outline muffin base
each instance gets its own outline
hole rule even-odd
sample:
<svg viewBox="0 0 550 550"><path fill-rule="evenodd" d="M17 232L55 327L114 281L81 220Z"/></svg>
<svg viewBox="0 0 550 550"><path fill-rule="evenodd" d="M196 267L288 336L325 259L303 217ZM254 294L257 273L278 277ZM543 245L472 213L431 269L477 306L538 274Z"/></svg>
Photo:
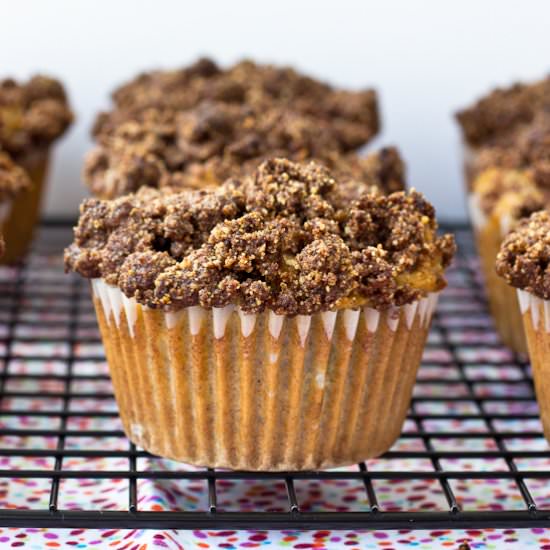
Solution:
<svg viewBox="0 0 550 550"><path fill-rule="evenodd" d="M261 471L306 470L351 464L386 452L399 436L408 408L436 297L432 295L412 305L380 313L368 308L325 313L291 318L267 313L247 315L232 307L208 310L192 306L175 315L149 309L125 298L118 289L96 280L94 284L94 302L124 429L130 440L154 454L200 466Z"/></svg>
<svg viewBox="0 0 550 550"><path fill-rule="evenodd" d="M545 438L550 442L550 301L542 300L524 291L518 290L518 298L520 303L528 346L536 395Z"/></svg>
<svg viewBox="0 0 550 550"><path fill-rule="evenodd" d="M498 219L494 217L483 219L475 204L475 200L471 195L470 200L470 213L483 276L488 303L495 327L503 343L514 351L520 353L527 354L527 345L522 318L515 289L511 288L504 280L497 275L495 268L496 259L504 236L508 232L507 221Z"/></svg>
<svg viewBox="0 0 550 550"><path fill-rule="evenodd" d="M4 237L6 248L4 255L0 259L0 264L9 264L20 260L26 252L32 240L33 232L40 215L40 209L48 163L48 151L42 150L37 150L17 159L18 163L27 171L33 183L32 188L20 194L10 202L0 203L0 230Z"/></svg>

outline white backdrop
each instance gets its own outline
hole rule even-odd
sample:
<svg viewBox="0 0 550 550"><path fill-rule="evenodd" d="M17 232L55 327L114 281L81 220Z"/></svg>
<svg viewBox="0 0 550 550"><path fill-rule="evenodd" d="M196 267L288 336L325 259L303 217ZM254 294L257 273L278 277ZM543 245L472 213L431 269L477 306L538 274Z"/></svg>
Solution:
<svg viewBox="0 0 550 550"><path fill-rule="evenodd" d="M550 71L550 1L465 0L456 1L428 0L379 0L375 2L356 0L311 1L287 0L172 1L106 0L0 0L0 75L26 77L37 71L54 74L66 82L78 121L57 147L46 215L74 215L85 190L79 178L83 156L90 146L89 130L95 111L108 106L108 95L114 86L142 70L159 66L178 67L205 53L226 64L248 55L261 61L293 64L307 72L345 86L373 85L380 93L384 131L377 143L398 143L408 163L410 184L425 192L434 203L441 218L464 218L458 133L451 113L496 84L505 84L516 78L529 79L539 78Z"/></svg>

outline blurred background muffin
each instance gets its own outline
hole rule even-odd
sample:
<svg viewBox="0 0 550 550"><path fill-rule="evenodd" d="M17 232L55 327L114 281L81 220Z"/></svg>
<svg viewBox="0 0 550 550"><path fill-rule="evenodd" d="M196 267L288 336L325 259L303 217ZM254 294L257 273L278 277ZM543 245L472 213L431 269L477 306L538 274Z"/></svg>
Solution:
<svg viewBox="0 0 550 550"><path fill-rule="evenodd" d="M517 84L505 89L498 89L481 99L473 106L458 113L457 118L461 126L466 149L465 162L465 173L470 217L477 243L490 309L497 329L503 342L515 351L526 353L527 348L516 294L496 275L494 266L497 254L503 239L519 220L538 210L545 208L550 204L550 77L533 84Z"/></svg>
<svg viewBox="0 0 550 550"><path fill-rule="evenodd" d="M72 116L63 87L58 81L44 76L35 76L25 83L19 83L11 79L0 80L0 229L4 234L6 242L6 250L1 262L10 263L21 258L30 244L34 227L39 218L41 201L48 163L50 147L57 138L62 135L72 121Z"/></svg>
<svg viewBox="0 0 550 550"><path fill-rule="evenodd" d="M546 211L539 211L520 221L515 228L506 237L499 252L496 264L497 273L513 292L517 292L521 315L525 330L538 404L545 437L550 442L550 269L550 214Z"/></svg>

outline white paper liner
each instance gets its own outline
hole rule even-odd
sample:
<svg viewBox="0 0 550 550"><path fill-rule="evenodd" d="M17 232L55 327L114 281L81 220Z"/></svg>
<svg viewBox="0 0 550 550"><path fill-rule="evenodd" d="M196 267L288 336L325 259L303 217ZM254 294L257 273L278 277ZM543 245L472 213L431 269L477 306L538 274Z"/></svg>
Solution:
<svg viewBox="0 0 550 550"><path fill-rule="evenodd" d="M139 308L147 308L137 303L135 299L126 297L118 287L106 283L101 279L91 279L93 294L100 300L107 320L111 319L111 311L117 327L120 325L121 311L124 308L130 334L134 337L134 328ZM420 318L421 324L427 328L430 322L437 303L439 292L431 293L417 301L404 306L392 308L388 313L387 319L388 327L395 332L401 319L400 312L403 308L405 321L409 330L413 324L417 314ZM214 335L216 339L220 339L224 336L227 322L232 313L236 311L240 318L242 335L246 338L253 332L256 321L256 315L247 313L235 306L230 305L220 308L212 308L213 314ZM191 333L196 335L200 330L201 322L208 311L200 306L192 306L177 312L164 312L167 328L173 328L177 323L181 315L188 314ZM343 314L347 338L351 341L354 339L361 311L357 309L344 309ZM311 315L297 315L296 320L302 346L304 346L311 326ZM377 330L380 316L380 312L368 307L363 307L365 320L369 333ZM334 311L322 312L323 323L329 341L332 336L338 312ZM284 317L270 312L269 323L269 329L272 336L277 339L280 333Z"/></svg>
<svg viewBox="0 0 550 550"><path fill-rule="evenodd" d="M520 309L522 315L530 310L533 327L536 330L539 326L539 322L544 322L544 330L548 333L550 333L550 301L542 299L526 291L519 289L517 289L518 300Z"/></svg>

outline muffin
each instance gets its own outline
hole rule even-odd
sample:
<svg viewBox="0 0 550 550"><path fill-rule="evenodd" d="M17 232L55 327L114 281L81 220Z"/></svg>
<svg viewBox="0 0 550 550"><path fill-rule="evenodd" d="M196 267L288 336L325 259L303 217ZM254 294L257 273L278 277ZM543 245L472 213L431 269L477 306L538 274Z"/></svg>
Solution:
<svg viewBox="0 0 550 550"><path fill-rule="evenodd" d="M88 199L83 203L74 242L65 252L66 267L91 280L94 302L124 429L131 441L157 455L201 466L270 471L314 469L349 464L384 453L400 434L438 293L445 285L444 272L455 250L452 236L437 237L433 207L416 191L388 195L367 192L352 200L327 169L315 163L303 164L273 158L262 164L252 176L229 180L215 189L167 194L149 188L114 200Z"/></svg>
<svg viewBox="0 0 550 550"><path fill-rule="evenodd" d="M518 352L527 353L527 347L523 330L523 325L515 293L496 275L494 265L503 239L518 222L532 213L543 209L548 202L548 192L537 184L532 171L500 168L490 168L478 174L473 183L470 198L470 213L485 282L485 288L491 313L498 332L504 344Z"/></svg>
<svg viewBox="0 0 550 550"><path fill-rule="evenodd" d="M482 267L490 309L497 329L503 342L515 351L526 353L527 347L522 328L521 317L514 292L495 275L494 264L503 238L519 219L548 206L550 183L550 113L544 111L550 105L550 79L531 85L517 85L507 90L497 90L471 108L458 114L469 148L467 171L468 205Z"/></svg>
<svg viewBox="0 0 550 550"><path fill-rule="evenodd" d="M97 145L87 157L83 176L93 195L99 198L112 198L136 191L142 186L177 190L218 186L228 178L245 176L253 172L261 162L268 158L281 156L295 161L316 160L321 162L341 178L345 176L361 181L365 179L364 159L354 153L375 135L379 127L376 96L372 90L354 92L334 89L328 85L299 74L292 69L258 65L245 61L222 71L211 60L201 60L194 65L179 71L157 71L143 75L113 93L114 107L110 113L102 113L95 122L94 133ZM389 148L388 161L396 152ZM400 183L394 190L403 189Z"/></svg>
<svg viewBox="0 0 550 550"><path fill-rule="evenodd" d="M42 76L35 76L25 83L18 83L10 79L0 81L0 170L4 181L0 181L0 229L4 234L7 244L3 262L10 263L19 259L26 251L31 241L33 229L38 219L48 161L50 146L68 127L72 119L63 87L58 81ZM14 170L14 163L20 169Z"/></svg>
<svg viewBox="0 0 550 550"><path fill-rule="evenodd" d="M540 211L521 221L514 230L505 239L498 255L496 266L497 272L507 284L516 289L526 334L534 381L545 438L550 441L550 387L548 383L550 371L550 214L546 211Z"/></svg>

